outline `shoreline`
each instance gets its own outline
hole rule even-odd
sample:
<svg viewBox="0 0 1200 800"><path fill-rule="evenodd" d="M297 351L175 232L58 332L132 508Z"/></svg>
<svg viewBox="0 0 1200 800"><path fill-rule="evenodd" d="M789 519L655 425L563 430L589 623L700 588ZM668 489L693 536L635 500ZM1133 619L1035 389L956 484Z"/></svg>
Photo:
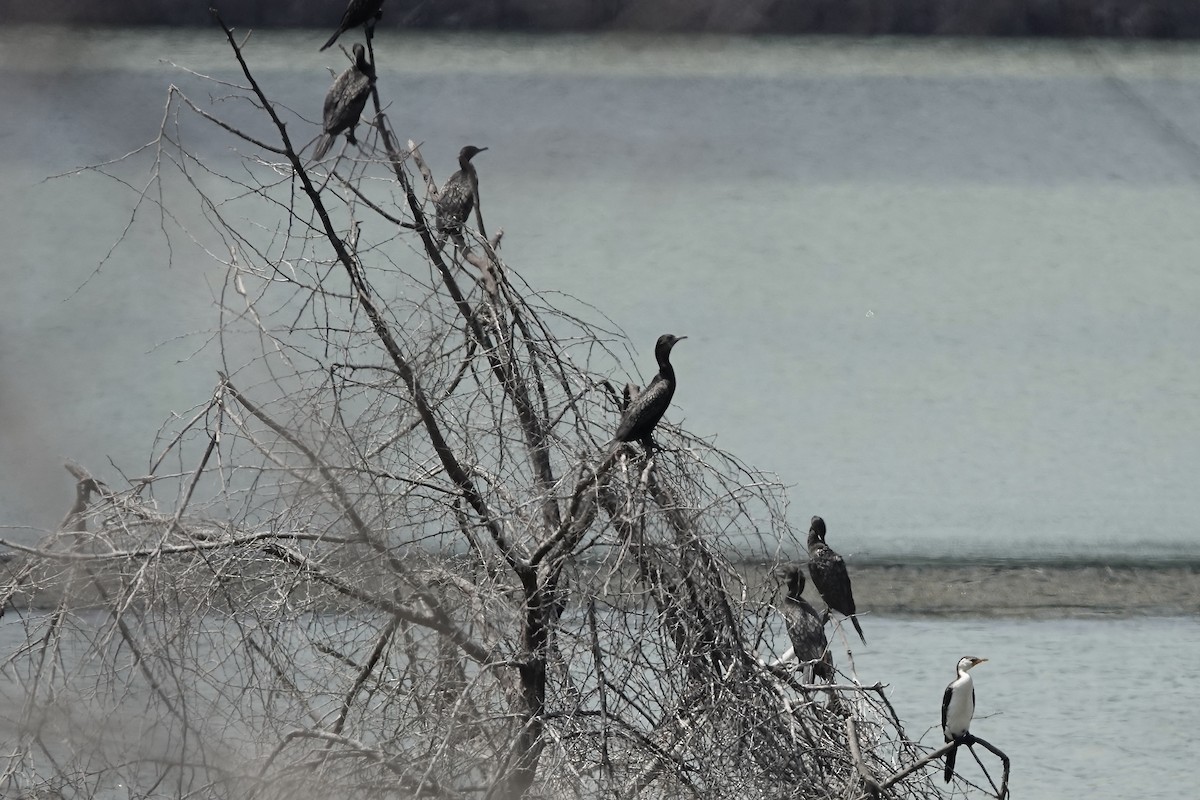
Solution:
<svg viewBox="0 0 1200 800"><path fill-rule="evenodd" d="M871 613L910 616L1049 617L1082 617L1181 616L1200 614L1200 566L1173 566L952 565L944 564L858 565L848 564L858 610Z"/></svg>
<svg viewBox="0 0 1200 800"><path fill-rule="evenodd" d="M848 563L857 608L861 614L918 617L1051 618L1166 616L1200 616L1200 564L1151 565L935 563ZM729 563L751 596L775 597L781 589L779 573L765 562ZM15 590L6 605L29 609L47 610L59 603L62 574L37 579L33 593L26 586ZM24 558L17 554L0 560L0 587L19 573ZM241 586L249 597L262 587L247 574ZM97 601L91 592L83 591L75 597L83 607ZM810 584L805 595L818 607L821 602ZM102 576L102 580L120 582L116 573ZM55 573L68 567L60 563ZM627 573L618 583L633 577ZM734 592L743 591L728 583Z"/></svg>

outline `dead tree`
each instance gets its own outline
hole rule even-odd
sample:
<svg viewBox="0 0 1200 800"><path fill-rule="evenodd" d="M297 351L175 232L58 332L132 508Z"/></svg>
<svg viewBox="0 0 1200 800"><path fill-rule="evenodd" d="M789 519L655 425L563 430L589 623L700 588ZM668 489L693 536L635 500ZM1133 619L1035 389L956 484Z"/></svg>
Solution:
<svg viewBox="0 0 1200 800"><path fill-rule="evenodd" d="M499 258L498 241L476 234L464 271L446 263L414 167L436 185L414 146L403 147L383 109L386 80L374 85L357 153L310 166L292 136L304 124L271 101L232 30L224 29L243 79L220 86L221 105L203 105L172 86L159 137L125 159L89 170L129 188L139 154L152 162L135 206L151 204L175 253L192 244L222 264L226 278L209 352L218 364L209 398L165 426L142 476L75 473L81 497L64 528L6 565L4 676L25 699L0 776L4 796L54 790L94 796L119 786L128 797L324 798L719 797L845 797L861 791L865 774L888 775L918 758L880 686L861 686L848 668L837 683L812 686L756 657L783 634L763 577L739 565L745 558L804 548L787 521L781 483L678 428L660 423L654 455L612 442L622 403L611 387L629 349L620 334L547 302ZM236 171L183 145L190 125L214 125L238 152ZM937 790L921 772L890 787L889 797L933 797ZM164 203L178 191L190 192L204 213L190 222ZM217 115L239 98L254 116L238 126ZM856 723L851 752L846 716Z"/></svg>

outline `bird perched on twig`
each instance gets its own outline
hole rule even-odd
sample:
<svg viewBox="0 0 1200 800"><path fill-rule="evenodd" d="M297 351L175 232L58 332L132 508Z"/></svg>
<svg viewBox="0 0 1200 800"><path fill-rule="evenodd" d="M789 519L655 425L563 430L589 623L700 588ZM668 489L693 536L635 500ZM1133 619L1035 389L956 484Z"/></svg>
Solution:
<svg viewBox="0 0 1200 800"><path fill-rule="evenodd" d="M788 586L782 610L784 614L788 634L792 643L794 655L798 661L805 664L803 680L812 684L814 676L830 682L833 677L833 669L824 628L824 619L802 596L806 581L800 568L790 568L787 573Z"/></svg>
<svg viewBox="0 0 1200 800"><path fill-rule="evenodd" d="M824 520L818 516L812 516L807 543L809 554L809 571L813 584L828 607L850 618L854 627L865 645L865 639L861 627L855 615L856 609L849 577L843 558L825 543L826 529Z"/></svg>
<svg viewBox="0 0 1200 800"><path fill-rule="evenodd" d="M342 33L360 25L366 25L366 34L369 39L373 36L373 29L376 22L381 17L383 0L350 0L342 17L338 28L324 45L319 49L323 51L332 46Z"/></svg>
<svg viewBox="0 0 1200 800"><path fill-rule="evenodd" d="M675 373L669 359L673 346L687 337L664 334L657 339L655 350L659 371L648 386L631 399L624 412L615 436L616 440L622 442L642 441L649 451L652 432L664 414L670 403L676 387Z"/></svg>
<svg viewBox="0 0 1200 800"><path fill-rule="evenodd" d="M957 664L957 677L946 687L943 697L941 712L941 718L945 743L956 743L945 756L944 779L947 784L952 779L958 743L967 743L971 741L969 731L975 708L975 697L973 679L969 672L974 667L987 661L987 659L970 656L960 658Z"/></svg>
<svg viewBox="0 0 1200 800"><path fill-rule="evenodd" d="M354 63L336 78L325 97L323 116L323 132L317 143L314 156L317 161L325 156L338 134L345 132L347 141L351 144L357 144L354 132L365 106L375 79L374 67L367 61L365 48L359 43L354 43L353 48Z"/></svg>
<svg viewBox="0 0 1200 800"><path fill-rule="evenodd" d="M463 225L476 205L478 198L478 175L470 159L489 148L468 145L461 148L458 159L460 167L446 182L438 194L435 203L437 228L440 234L461 235Z"/></svg>

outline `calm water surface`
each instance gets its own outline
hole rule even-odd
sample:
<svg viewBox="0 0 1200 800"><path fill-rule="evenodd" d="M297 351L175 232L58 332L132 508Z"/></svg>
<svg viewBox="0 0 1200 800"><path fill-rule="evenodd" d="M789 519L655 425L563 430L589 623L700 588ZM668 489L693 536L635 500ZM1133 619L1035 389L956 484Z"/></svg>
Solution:
<svg viewBox="0 0 1200 800"><path fill-rule="evenodd" d="M1181 47L693 39L384 37L380 42L381 84L398 130L418 141L443 177L462 142L490 145L479 163L488 225L507 229L503 252L533 285L593 302L632 336L644 375L652 369L651 342L666 329L691 336L676 353L682 384L671 417L791 484L796 519L820 512L844 552L875 557L1022 557L1072 554L1199 558L1200 378L1192 353L1200 331L1200 189L1200 49ZM153 137L172 81L207 98L195 79L165 61L232 79L220 39L212 32L73 35L37 29L4 33L0 46L0 151L0 234L8 249L0 273L0 519L12 525L54 526L71 498L65 455L103 471L108 456L134 475L145 469L148 443L161 419L203 400L212 388L208 355L185 364L213 322L219 273L196 252L178 253L172 270L149 213L101 274L87 280L129 217L129 198L94 176L42 183L45 176L121 155ZM269 92L313 120L339 54L317 53L304 34L264 31L249 52ZM229 144L197 124L186 135L219 162Z"/></svg>
<svg viewBox="0 0 1200 800"><path fill-rule="evenodd" d="M1179 720L1200 703L1193 665L1200 657L1200 627L1196 620L1171 618L1043 620L909 619L872 615L864 623L870 646L852 643L858 676L865 685L882 680L910 738L930 747L940 746L940 698L960 655L973 654L990 659L975 672L978 709L972 731L1006 752L1012 760L1011 795L1022 800L1058 800L1078 796L1103 799L1186 797L1198 774ZM84 698L44 719L46 737L59 746L115 748L141 741L142 752L175 753L170 739L146 718L143 702L134 690L121 690L119 704L106 694L92 710ZM7 679L0 684L0 742L16 735L22 718L24 684ZM9 616L0 623L0 652L8 653L25 643L25 631ZM233 752L255 753L249 744L238 747L239 737L250 733L232 721L218 735ZM319 708L337 708L337 687L323 684L312 688ZM968 757L959 759L960 768L969 781L985 782L977 765ZM361 633L347 633L348 649L368 651L373 643ZM224 661L221 650L198 662L205 675ZM76 670L81 652L68 649L65 669ZM118 800L127 794L114 789L96 800ZM786 634L777 630L777 651L787 649ZM998 781L998 763L980 753ZM236 647L237 631L231 629L226 647ZM196 656L201 657L213 643L208 637ZM845 666L845 652L835 652L835 661ZM108 620L96 618L97 629L105 629ZM328 659L312 654L315 663Z"/></svg>

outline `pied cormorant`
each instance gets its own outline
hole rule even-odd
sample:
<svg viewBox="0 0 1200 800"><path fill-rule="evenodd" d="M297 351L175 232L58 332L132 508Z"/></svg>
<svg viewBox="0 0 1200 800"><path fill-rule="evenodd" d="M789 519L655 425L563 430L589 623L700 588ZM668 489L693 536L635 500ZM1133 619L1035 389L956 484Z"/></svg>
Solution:
<svg viewBox="0 0 1200 800"><path fill-rule="evenodd" d="M988 660L972 656L964 656L957 662L957 677L946 687L942 702L941 717L945 743L957 743L945 756L944 780L950 782L954 769L957 744L969 739L969 729L975 709L975 697L973 679L968 670Z"/></svg>

